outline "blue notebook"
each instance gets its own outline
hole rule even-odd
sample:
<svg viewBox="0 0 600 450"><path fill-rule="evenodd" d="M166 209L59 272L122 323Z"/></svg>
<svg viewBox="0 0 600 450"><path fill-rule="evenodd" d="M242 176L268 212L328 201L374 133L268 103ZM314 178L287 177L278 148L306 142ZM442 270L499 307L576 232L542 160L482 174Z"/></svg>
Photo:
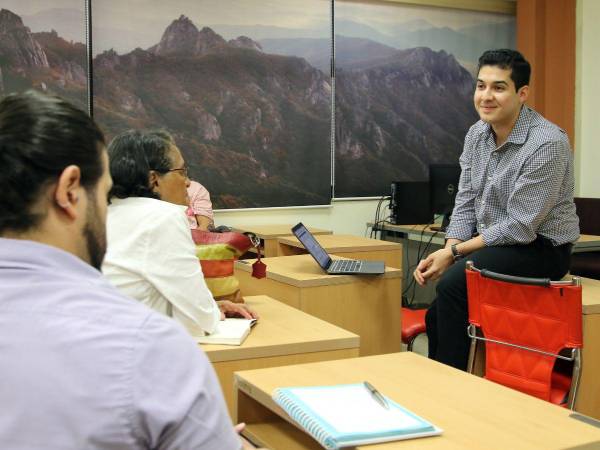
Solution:
<svg viewBox="0 0 600 450"><path fill-rule="evenodd" d="M291 418L326 449L330 449L437 435L443 431L386 397L390 409L385 408L377 401L363 383L343 385L310 387L293 387L276 389L272 397Z"/></svg>

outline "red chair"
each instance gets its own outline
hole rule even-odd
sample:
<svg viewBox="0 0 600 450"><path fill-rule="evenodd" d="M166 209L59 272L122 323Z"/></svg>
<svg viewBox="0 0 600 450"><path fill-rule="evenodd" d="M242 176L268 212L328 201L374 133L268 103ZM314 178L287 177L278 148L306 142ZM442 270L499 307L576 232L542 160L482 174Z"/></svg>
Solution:
<svg viewBox="0 0 600 450"><path fill-rule="evenodd" d="M407 350L412 352L413 345L416 338L419 335L426 332L425 316L427 309L414 309L403 307L402 310L401 335L402 342L407 345Z"/></svg>
<svg viewBox="0 0 600 450"><path fill-rule="evenodd" d="M580 279L576 277L569 281L515 277L477 269L470 260L466 266L469 315L468 333L471 340L471 348L469 356L468 371L473 372L476 341L485 341L485 378L556 404L573 408L580 376L582 339L582 295ZM565 374L557 370L557 359L571 361L572 367Z"/></svg>

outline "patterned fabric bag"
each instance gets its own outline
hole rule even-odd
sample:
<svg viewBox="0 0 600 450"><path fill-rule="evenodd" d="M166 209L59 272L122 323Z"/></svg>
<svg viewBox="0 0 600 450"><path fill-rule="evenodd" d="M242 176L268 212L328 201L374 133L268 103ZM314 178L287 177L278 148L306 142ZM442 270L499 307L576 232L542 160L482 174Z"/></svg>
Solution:
<svg viewBox="0 0 600 450"><path fill-rule="evenodd" d="M191 231L193 240L196 246L196 254L199 259L207 286L216 300L228 300L236 302L243 302L239 287L239 283L234 274L234 262L250 248L255 247L259 252L259 241L254 234L250 233L225 232L221 233L193 229Z"/></svg>

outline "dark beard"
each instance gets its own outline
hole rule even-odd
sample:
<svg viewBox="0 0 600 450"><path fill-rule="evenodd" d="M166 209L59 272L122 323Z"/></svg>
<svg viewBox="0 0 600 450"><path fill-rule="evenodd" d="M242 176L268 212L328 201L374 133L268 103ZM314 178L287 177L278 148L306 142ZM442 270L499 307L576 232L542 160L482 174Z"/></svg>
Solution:
<svg viewBox="0 0 600 450"><path fill-rule="evenodd" d="M95 195L93 192L88 195L87 216L86 224L84 226L82 233L85 240L90 264L91 265L98 270L101 270L101 266L106 252L106 231L104 223L99 219L95 201Z"/></svg>

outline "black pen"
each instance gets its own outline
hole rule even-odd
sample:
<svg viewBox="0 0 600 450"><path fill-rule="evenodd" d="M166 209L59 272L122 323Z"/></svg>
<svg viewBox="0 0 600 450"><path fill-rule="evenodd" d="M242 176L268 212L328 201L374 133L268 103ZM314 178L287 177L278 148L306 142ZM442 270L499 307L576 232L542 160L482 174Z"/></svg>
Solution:
<svg viewBox="0 0 600 450"><path fill-rule="evenodd" d="M371 394L376 401L383 407L387 409L389 409L389 405L386 399L373 385L366 381L364 381L364 385L366 388Z"/></svg>

